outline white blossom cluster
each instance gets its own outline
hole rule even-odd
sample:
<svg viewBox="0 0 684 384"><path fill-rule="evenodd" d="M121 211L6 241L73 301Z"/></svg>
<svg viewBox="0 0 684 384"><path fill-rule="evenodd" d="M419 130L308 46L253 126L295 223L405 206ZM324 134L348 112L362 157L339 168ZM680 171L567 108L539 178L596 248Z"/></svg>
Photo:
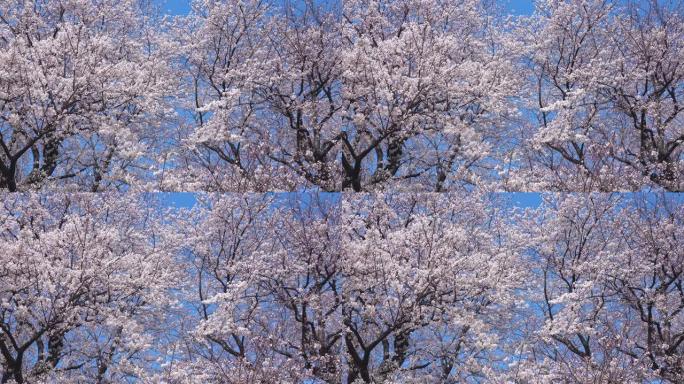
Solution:
<svg viewBox="0 0 684 384"><path fill-rule="evenodd" d="M11 191L59 190L92 191L112 190L249 192L315 190L370 192L393 191L443 192L476 187L492 191L603 192L650 189L683 191L684 159L684 4L680 1L538 0L532 16L505 17L492 2L480 0L361 0L282 2L278 0L192 0L190 14L173 17L163 16L154 2L138 0L4 0L0 5L0 189Z"/></svg>
<svg viewBox="0 0 684 384"><path fill-rule="evenodd" d="M535 0L532 14L508 17L498 0L191 0L187 15L165 16L158 0L0 0L0 384L134 383L167 384L401 384L406 383L481 384L684 384L684 0ZM187 207L174 206L184 195L192 201Z"/></svg>
<svg viewBox="0 0 684 384"><path fill-rule="evenodd" d="M145 383L558 383L680 383L684 377L684 203L678 195L545 194L540 206L523 210L510 206L507 194L413 193L351 194L198 194L194 208L164 208L154 194L5 194L0 214L0 377L4 383L138 382Z"/></svg>

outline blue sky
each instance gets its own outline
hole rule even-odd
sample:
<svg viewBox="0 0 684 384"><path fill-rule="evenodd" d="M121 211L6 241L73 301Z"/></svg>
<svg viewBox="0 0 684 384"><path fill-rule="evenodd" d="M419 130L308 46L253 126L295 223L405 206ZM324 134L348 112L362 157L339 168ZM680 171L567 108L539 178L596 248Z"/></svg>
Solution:
<svg viewBox="0 0 684 384"><path fill-rule="evenodd" d="M196 198L197 194L189 192L166 192L156 194L156 197L160 199L161 203L165 206L179 208L190 208L195 204L197 200ZM510 201L513 206L521 208L536 207L540 205L542 198L540 193L503 193ZM283 196L293 195L293 193L282 193Z"/></svg>
<svg viewBox="0 0 684 384"><path fill-rule="evenodd" d="M503 6L510 14L517 15L531 14L534 9L534 0L497 0L497 2Z"/></svg>
<svg viewBox="0 0 684 384"><path fill-rule="evenodd" d="M533 9L533 0L496 0L500 4L511 14L517 15L522 14L530 14ZM157 3L161 5L163 11L171 15L181 15L186 14L189 12L191 0L156 0Z"/></svg>
<svg viewBox="0 0 684 384"><path fill-rule="evenodd" d="M165 192L161 193L157 193L155 197L159 198L162 204L171 207L184 208L188 208L193 206L196 202L195 194L190 192Z"/></svg>

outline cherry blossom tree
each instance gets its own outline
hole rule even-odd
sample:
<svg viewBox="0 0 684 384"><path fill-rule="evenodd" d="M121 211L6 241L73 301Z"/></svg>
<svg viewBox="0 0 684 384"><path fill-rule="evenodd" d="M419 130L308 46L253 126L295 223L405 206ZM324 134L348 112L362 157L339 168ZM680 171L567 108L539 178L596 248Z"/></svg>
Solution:
<svg viewBox="0 0 684 384"><path fill-rule="evenodd" d="M648 185L675 191L682 190L683 159L682 112L681 100L684 92L684 71L681 64L684 36L681 2L640 1L622 2L603 0L581 1L551 1L538 1L536 13L525 20L516 35L524 47L522 56L529 80L525 93L529 96L526 108L536 113L538 126L519 135L525 144L518 155L521 172L511 188L570 191L599 191L636 190Z"/></svg>
<svg viewBox="0 0 684 384"><path fill-rule="evenodd" d="M117 381L183 383L218 382L466 382L681 382L684 353L683 232L684 205L678 194L591 194L545 195L541 207L524 211L512 210L501 195L474 193L422 194L400 193L364 194L295 193L199 195L196 207L162 217L160 207L148 203L149 195L123 194L5 194L0 217L0 376L3 382Z"/></svg>
<svg viewBox="0 0 684 384"><path fill-rule="evenodd" d="M190 15L175 20L170 30L175 46L175 60L177 64L177 75L183 79L179 96L181 116L191 116L190 122L181 122L171 153L163 153L163 159L169 163L159 182L164 189L174 190L213 191L263 191L294 188L288 181L288 172L270 163L260 137L263 122L258 120L260 107L251 85L265 72L259 68L272 59L267 48L273 30L268 17L273 13L271 4L265 0L243 1L212 1L193 1Z"/></svg>
<svg viewBox="0 0 684 384"><path fill-rule="evenodd" d="M452 189L464 184L481 184L481 177L487 180L493 167L490 161L505 144L501 139L513 106L508 102L517 84L511 58L505 51L492 15L485 10L486 3L478 1L378 1L350 1L344 3L343 39L352 43L343 56L342 96L344 101L341 159L345 175L343 187L355 190L397 188L411 190L418 183L425 184L424 190L440 191Z"/></svg>
<svg viewBox="0 0 684 384"><path fill-rule="evenodd" d="M173 241L167 241L153 210L144 208L136 197L119 195L49 195L14 194L3 196L0 221L0 383L68 382L105 382L124 381L142 377L150 371L156 358L154 347L165 331L162 324L173 303L168 293L178 276L174 255Z"/></svg>
<svg viewBox="0 0 684 384"><path fill-rule="evenodd" d="M409 381L466 382L493 379L498 358L496 353L506 337L510 311L518 303L514 292L525 276L520 259L520 245L515 236L503 230L505 224L495 202L478 196L444 195L414 196L399 194L349 199L344 206L348 213L344 217L348 235L343 247L347 302L342 309L346 352L350 361L349 379L359 378L366 382L400 382Z"/></svg>
<svg viewBox="0 0 684 384"><path fill-rule="evenodd" d="M188 15L164 18L151 0L7 0L0 2L0 383L347 383L684 383L684 201L678 192L684 190L684 3L680 1L537 0L534 15L503 19L490 0L347 0L343 1L193 0ZM165 207L162 196L140 191L195 191L196 205L186 209ZM544 190L540 206L517 210L510 195L493 190Z"/></svg>
<svg viewBox="0 0 684 384"><path fill-rule="evenodd" d="M272 6L264 2L197 2L191 15L181 22L186 62L188 104L194 108L195 117L178 153L179 173L167 183L185 184L212 191L291 189L312 186L325 191L387 189L392 185L411 190L414 184L423 183L422 190L446 190L492 177L496 167L494 161L509 117L515 113L510 97L514 95L517 82L511 55L506 54L503 37L479 1L448 2L403 0L388 2L350 1L341 7L305 2L301 5Z"/></svg>
<svg viewBox="0 0 684 384"><path fill-rule="evenodd" d="M495 375L500 340L504 340L510 310L518 301L514 291L525 275L519 259L522 242L508 238L496 209L490 209L481 197L452 199L439 195L367 195L337 199L316 194L293 200L253 195L230 195L211 199L192 221L194 226L183 224L193 235L186 236L189 246L189 300L197 314L186 319L188 339L180 348L182 357L168 367L164 377L174 382L267 382L275 379L287 382L398 382L407 380L474 381Z"/></svg>
<svg viewBox="0 0 684 384"><path fill-rule="evenodd" d="M683 190L682 77L683 8L679 1L539 0L534 14L507 24L488 0L372 0L280 2L268 0L193 0L190 14L165 20L149 0L44 0L40 1L10 0L0 6L0 188L12 191L51 188L88 191L128 188L228 192L294 191L309 188L324 191L451 191L471 188L549 191L613 191L658 188L677 192Z"/></svg>
<svg viewBox="0 0 684 384"><path fill-rule="evenodd" d="M173 112L165 101L175 86L168 73L168 60L164 55L164 40L160 38L149 5L139 1L45 0L38 1L10 0L0 4L0 139L0 188L12 191L56 187L86 191L119 188L129 184L137 183L153 169L153 155L160 145L164 116Z"/></svg>
<svg viewBox="0 0 684 384"><path fill-rule="evenodd" d="M538 277L529 299L537 301L540 321L534 323L534 334L522 348L533 361L524 363L518 377L528 379L543 377L545 381L567 380L574 382L680 382L683 376L682 365L684 354L684 295L682 289L683 254L681 245L683 212L681 201L662 195L646 195L631 197L616 195L569 195L550 200L530 225L534 247L531 265Z"/></svg>
<svg viewBox="0 0 684 384"><path fill-rule="evenodd" d="M313 351L323 351L326 346L314 347L318 331L311 336L306 333L307 318L312 310L307 300L315 300L324 290L315 279L318 266L316 259L322 254L335 255L340 249L326 239L327 228L333 221L326 218L335 214L335 203L325 203L313 194L307 208L296 208L303 195L287 200L284 208L282 199L267 195L216 195L205 197L200 207L180 223L185 230L188 246L186 252L188 276L184 299L193 310L184 317L184 333L187 337L177 348L179 357L169 363L163 377L169 382L299 382L315 375L326 377L317 366L321 363ZM319 354L337 358L338 347ZM332 345L337 345L338 336L333 338Z"/></svg>

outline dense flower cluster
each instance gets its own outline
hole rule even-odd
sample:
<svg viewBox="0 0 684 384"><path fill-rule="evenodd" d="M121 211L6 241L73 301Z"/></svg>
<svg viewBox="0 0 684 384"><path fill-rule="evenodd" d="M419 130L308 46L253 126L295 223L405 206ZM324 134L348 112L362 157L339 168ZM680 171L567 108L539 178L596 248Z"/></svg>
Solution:
<svg viewBox="0 0 684 384"><path fill-rule="evenodd" d="M495 383L526 384L682 384L684 373L684 0L536 0L533 14L507 17L494 0L191 0L187 15L164 16L157 0L0 0L0 384L86 383L231 384ZM193 196L187 207L172 206L184 196Z"/></svg>
<svg viewBox="0 0 684 384"><path fill-rule="evenodd" d="M314 189L325 191L455 191L474 185L488 190L543 191L616 191L654 188L680 192L684 187L684 105L684 5L679 1L539 0L533 15L506 19L481 0L353 0L292 3L266 0L194 0L189 15L164 19L148 2L131 0L5 0L0 7L0 188L12 191L51 189L94 191L114 189L237 192Z"/></svg>
<svg viewBox="0 0 684 384"><path fill-rule="evenodd" d="M200 195L193 209L166 212L150 203L150 194L5 195L0 220L0 367L2 382L22 383L45 382L268 383L396 383L411 382L608 383L681 382L684 378L684 202L677 195L545 195L539 208L521 210L510 205L506 194L310 194Z"/></svg>

